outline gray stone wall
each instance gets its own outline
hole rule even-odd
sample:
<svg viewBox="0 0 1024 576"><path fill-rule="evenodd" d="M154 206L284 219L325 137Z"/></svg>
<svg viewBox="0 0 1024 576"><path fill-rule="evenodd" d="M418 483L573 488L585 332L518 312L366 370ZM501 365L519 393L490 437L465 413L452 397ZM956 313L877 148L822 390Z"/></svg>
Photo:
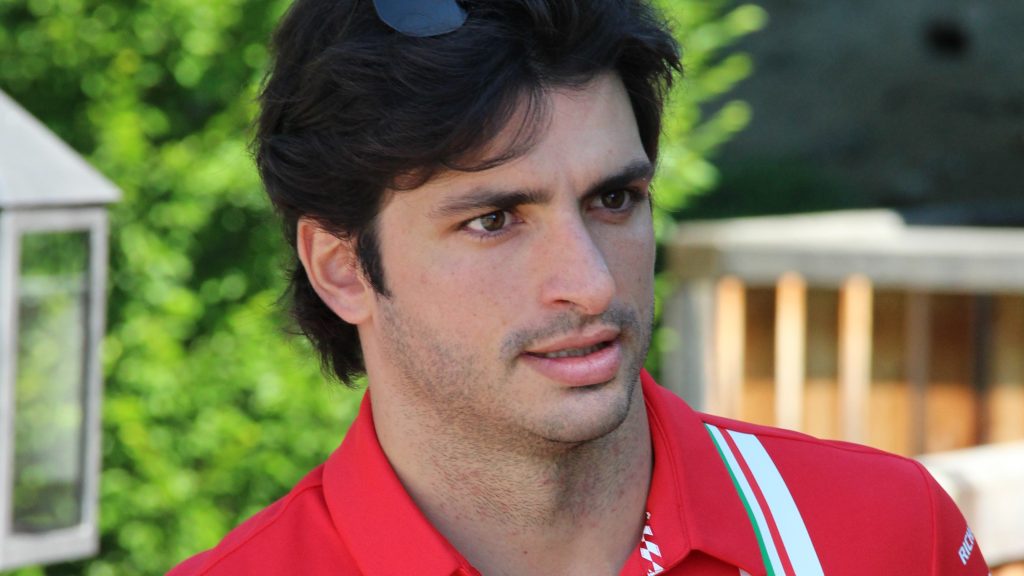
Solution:
<svg viewBox="0 0 1024 576"><path fill-rule="evenodd" d="M756 72L729 96L744 99L754 107L753 124L723 149L719 160L727 183L748 179L730 177L756 166L774 163L814 171L818 181L854 190L867 204L901 206L940 202L999 203L1024 201L1024 0L756 0L770 15L769 27L745 40L739 48L753 55Z"/></svg>

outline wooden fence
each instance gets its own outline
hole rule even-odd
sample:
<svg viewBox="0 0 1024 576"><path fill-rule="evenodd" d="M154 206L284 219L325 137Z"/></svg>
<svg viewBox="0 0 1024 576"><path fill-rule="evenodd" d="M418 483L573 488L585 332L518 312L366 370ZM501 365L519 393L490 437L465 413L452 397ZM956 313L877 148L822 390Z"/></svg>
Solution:
<svg viewBox="0 0 1024 576"><path fill-rule="evenodd" d="M663 380L692 403L717 414L803 431L817 436L860 442L912 457L1024 439L1024 231L958 228L909 228L891 211L871 211L735 220L684 225L669 250L670 265L679 287L666 306L666 324L676 328L679 342L665 354ZM1009 521L1018 533L999 549L985 551L998 563L1024 559L1024 518ZM1024 442L1006 456L1020 463L1006 474L1024 473ZM1024 504L1024 475L1011 496ZM963 500L974 488L962 486L950 491ZM969 450L950 457L955 461L972 462ZM983 540L986 526L974 526Z"/></svg>

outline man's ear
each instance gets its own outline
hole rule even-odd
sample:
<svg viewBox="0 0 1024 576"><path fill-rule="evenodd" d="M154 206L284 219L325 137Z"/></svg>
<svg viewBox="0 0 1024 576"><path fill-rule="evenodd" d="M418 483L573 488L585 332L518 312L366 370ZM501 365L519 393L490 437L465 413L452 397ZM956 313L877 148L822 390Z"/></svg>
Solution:
<svg viewBox="0 0 1024 576"><path fill-rule="evenodd" d="M300 218L297 229L297 251L311 285L326 305L347 323L356 325L368 319L371 314L374 291L362 272L356 253L355 239L338 237L325 230L315 222L307 218Z"/></svg>

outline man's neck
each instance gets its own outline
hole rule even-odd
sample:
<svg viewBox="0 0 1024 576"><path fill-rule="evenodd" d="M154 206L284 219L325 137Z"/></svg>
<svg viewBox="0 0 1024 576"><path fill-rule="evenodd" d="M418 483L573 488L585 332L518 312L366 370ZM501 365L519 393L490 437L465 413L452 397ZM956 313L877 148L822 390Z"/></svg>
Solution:
<svg viewBox="0 0 1024 576"><path fill-rule="evenodd" d="M616 575L640 541L652 466L650 434L641 389L637 385L627 418L613 432L592 441L570 446L550 446L548 450L509 449L509 445L482 448L480 442L463 442L456 430L428 425L417 431L413 422L391 418L390 407L374 405L374 416L381 445L408 492L434 526L485 576L547 574Z"/></svg>

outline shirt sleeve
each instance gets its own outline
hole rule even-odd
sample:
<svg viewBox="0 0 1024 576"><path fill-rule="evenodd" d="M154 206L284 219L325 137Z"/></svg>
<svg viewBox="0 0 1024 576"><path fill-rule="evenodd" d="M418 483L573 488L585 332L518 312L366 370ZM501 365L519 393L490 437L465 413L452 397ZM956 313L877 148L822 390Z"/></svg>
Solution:
<svg viewBox="0 0 1024 576"><path fill-rule="evenodd" d="M974 534L953 500L920 463L920 469L927 483L932 505L933 540L932 576L988 576L990 572Z"/></svg>

